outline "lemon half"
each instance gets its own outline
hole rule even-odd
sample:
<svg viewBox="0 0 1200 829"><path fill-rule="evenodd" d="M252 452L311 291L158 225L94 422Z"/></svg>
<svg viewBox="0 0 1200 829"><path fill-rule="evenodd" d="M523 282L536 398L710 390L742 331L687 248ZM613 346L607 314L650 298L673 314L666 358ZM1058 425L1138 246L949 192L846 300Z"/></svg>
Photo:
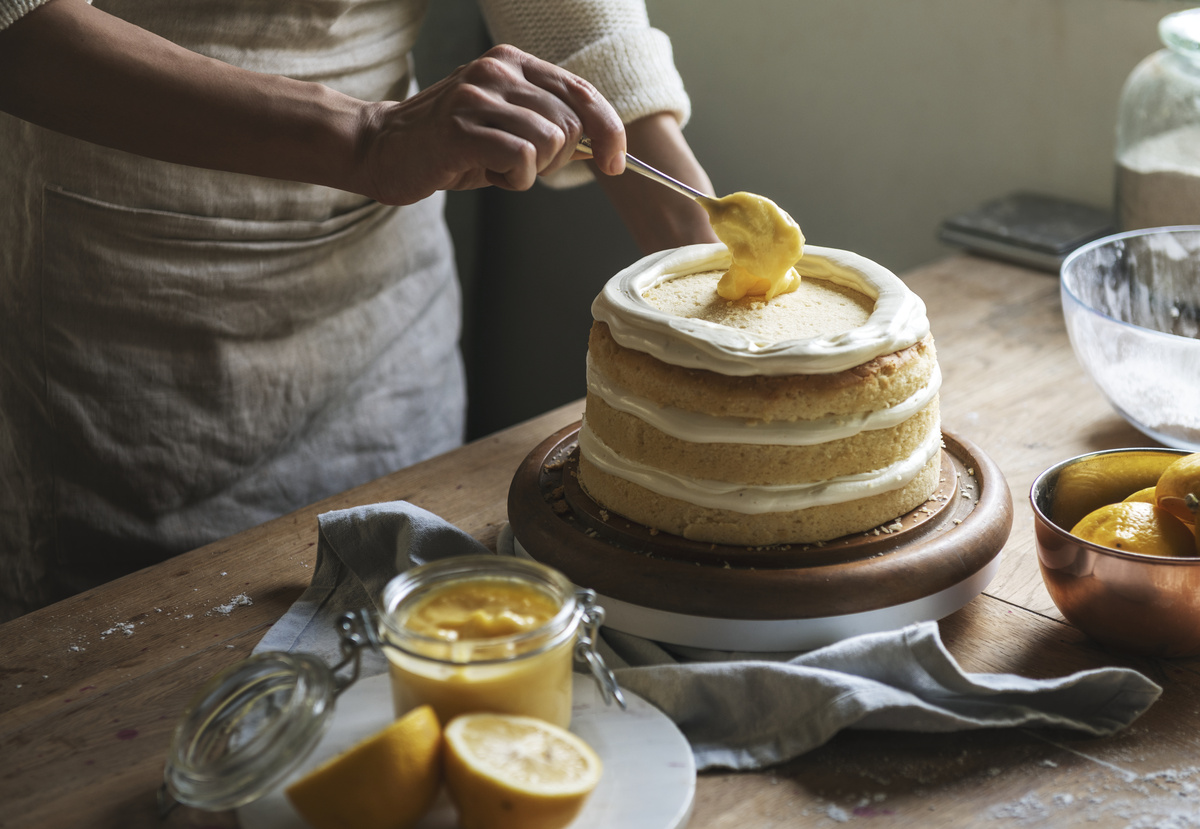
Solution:
<svg viewBox="0 0 1200 829"><path fill-rule="evenodd" d="M426 705L412 710L380 732L327 761L286 788L285 793L298 813L315 829L406 829L416 823L431 807L441 784L441 727L432 708Z"/></svg>
<svg viewBox="0 0 1200 829"><path fill-rule="evenodd" d="M584 741L567 730L533 717L476 712L456 717L445 728L445 778L449 792L457 808L461 829L561 829L573 820L600 779L603 767L598 756Z"/></svg>

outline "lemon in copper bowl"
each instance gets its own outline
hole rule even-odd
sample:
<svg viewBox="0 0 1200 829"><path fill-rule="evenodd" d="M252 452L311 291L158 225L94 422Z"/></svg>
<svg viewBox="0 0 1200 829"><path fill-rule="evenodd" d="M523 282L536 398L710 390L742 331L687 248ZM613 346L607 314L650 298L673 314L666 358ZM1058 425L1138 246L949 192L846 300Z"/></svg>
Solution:
<svg viewBox="0 0 1200 829"><path fill-rule="evenodd" d="M1166 446L1200 452L1200 225L1130 231L1109 236L1082 246L1067 257L1061 268L1060 288L1064 318L1074 353L1082 367L1117 412L1143 433Z"/></svg>
<svg viewBox="0 0 1200 829"><path fill-rule="evenodd" d="M1200 655L1200 552L1195 519L1200 503L1200 457L1175 448L1113 449L1074 457L1049 468L1036 479L1029 494L1034 516L1036 547L1042 576L1051 598L1067 620L1095 640L1121 651L1163 657ZM1144 491L1154 486L1153 497Z"/></svg>

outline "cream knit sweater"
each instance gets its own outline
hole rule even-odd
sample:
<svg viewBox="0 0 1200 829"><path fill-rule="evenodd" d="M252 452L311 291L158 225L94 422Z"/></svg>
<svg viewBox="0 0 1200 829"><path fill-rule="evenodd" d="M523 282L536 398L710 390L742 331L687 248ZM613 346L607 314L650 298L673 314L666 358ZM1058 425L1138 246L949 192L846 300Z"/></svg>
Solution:
<svg viewBox="0 0 1200 829"><path fill-rule="evenodd" d="M670 41L666 34L651 27L643 0L478 0L493 39L498 43L508 43L558 65L592 82L626 123L651 114L669 111L683 125L690 117L690 102L674 64ZM0 0L0 30L4 28L48 0ZM585 166L577 162L560 171L547 182L553 186L569 186L587 180L590 174Z"/></svg>
<svg viewBox="0 0 1200 829"><path fill-rule="evenodd" d="M666 34L651 27L643 0L478 0L494 41L513 45L589 80L615 109L625 124L653 113L671 112L683 126L690 116L690 102L674 64L670 40ZM591 173L583 163L573 163L543 181L553 187L567 187L589 180Z"/></svg>

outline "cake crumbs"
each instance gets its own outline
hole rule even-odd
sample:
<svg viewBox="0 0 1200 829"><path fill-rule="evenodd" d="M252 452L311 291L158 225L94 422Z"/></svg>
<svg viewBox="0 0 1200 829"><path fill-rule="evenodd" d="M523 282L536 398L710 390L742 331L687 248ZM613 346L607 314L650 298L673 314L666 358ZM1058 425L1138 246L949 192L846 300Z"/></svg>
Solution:
<svg viewBox="0 0 1200 829"><path fill-rule="evenodd" d="M249 606L254 603L247 594L243 593L231 598L229 603L212 608L208 615L215 613L223 615L229 615L236 608L242 606Z"/></svg>
<svg viewBox="0 0 1200 829"><path fill-rule="evenodd" d="M116 624L99 634L101 639L119 633L123 634L128 637L134 633L134 624L126 622L116 623Z"/></svg>
<svg viewBox="0 0 1200 829"><path fill-rule="evenodd" d="M851 818L850 814L840 807L834 804L830 804L825 810L825 814L829 819L839 823L848 822Z"/></svg>

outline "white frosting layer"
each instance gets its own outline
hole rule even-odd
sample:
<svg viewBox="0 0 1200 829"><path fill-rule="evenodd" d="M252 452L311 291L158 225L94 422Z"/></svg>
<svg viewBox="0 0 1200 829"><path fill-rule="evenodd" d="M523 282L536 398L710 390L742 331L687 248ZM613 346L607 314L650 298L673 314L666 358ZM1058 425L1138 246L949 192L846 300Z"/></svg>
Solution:
<svg viewBox="0 0 1200 829"><path fill-rule="evenodd" d="M596 437L588 426L585 417L579 432L580 452L603 472L630 481L658 494L709 508L723 509L745 514L759 514L788 511L852 501L901 488L913 479L941 448L941 433L934 430L912 455L880 470L806 484L773 486L750 486L718 481L698 479L666 472L630 460L618 454Z"/></svg>
<svg viewBox="0 0 1200 829"><path fill-rule="evenodd" d="M610 279L591 307L594 318L608 324L612 336L619 345L646 353L669 364L735 376L837 373L917 343L930 333L924 304L894 273L863 257L846 251L808 246L796 267L803 277L823 279L857 291L875 300L874 310L864 325L835 335L761 343L747 332L704 320L675 317L656 308L643 297L645 290L680 275L728 269L731 259L726 246L718 243L685 247L649 255Z"/></svg>
<svg viewBox="0 0 1200 829"><path fill-rule="evenodd" d="M696 443L719 443L769 445L815 445L853 436L865 431L890 428L900 424L927 406L938 393L941 383L940 368L935 365L928 383L906 400L882 410L808 420L763 422L736 417L720 417L660 405L649 399L632 393L614 384L594 367L589 354L587 361L587 388L612 408L632 415L664 433L681 440Z"/></svg>

